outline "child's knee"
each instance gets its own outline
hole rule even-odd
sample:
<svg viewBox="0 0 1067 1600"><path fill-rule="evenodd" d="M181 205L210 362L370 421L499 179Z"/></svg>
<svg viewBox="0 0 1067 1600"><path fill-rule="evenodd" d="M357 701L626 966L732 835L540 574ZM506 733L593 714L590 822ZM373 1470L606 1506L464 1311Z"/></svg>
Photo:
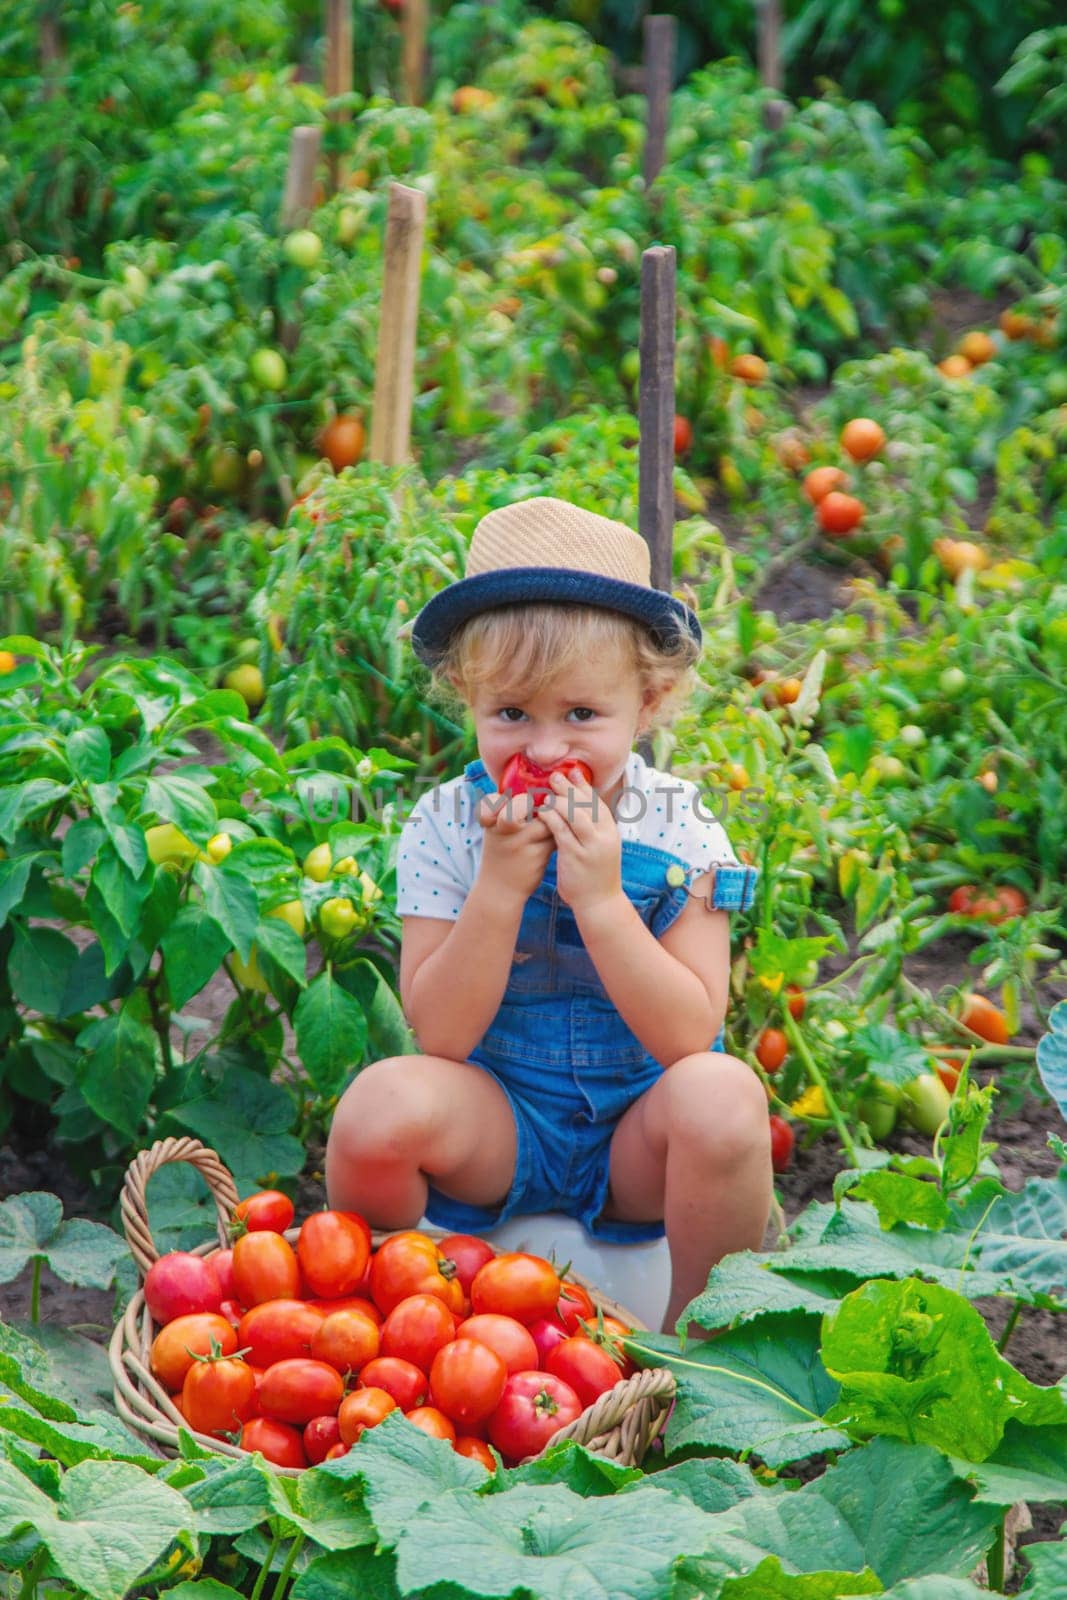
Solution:
<svg viewBox="0 0 1067 1600"><path fill-rule="evenodd" d="M365 1066L346 1090L335 1111L328 1138L328 1149L331 1154L365 1158L370 1151L385 1152L392 1148L397 1154L421 1129L426 1115L426 1095L420 1092L418 1072L412 1067L420 1058L407 1056L380 1059Z"/></svg>
<svg viewBox="0 0 1067 1600"><path fill-rule="evenodd" d="M675 1137L696 1142L716 1160L740 1160L765 1153L768 1143L768 1112L766 1094L757 1075L746 1062L721 1052L703 1052L683 1059L669 1069L668 1078L675 1078L671 1120Z"/></svg>

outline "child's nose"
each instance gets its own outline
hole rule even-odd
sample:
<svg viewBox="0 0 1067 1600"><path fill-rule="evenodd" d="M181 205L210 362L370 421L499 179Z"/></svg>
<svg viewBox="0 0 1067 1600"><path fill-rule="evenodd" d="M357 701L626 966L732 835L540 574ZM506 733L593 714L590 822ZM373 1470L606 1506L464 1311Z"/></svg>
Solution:
<svg viewBox="0 0 1067 1600"><path fill-rule="evenodd" d="M526 748L526 757L532 763L543 768L548 768L563 760L568 753L568 745L561 739L543 738L537 741L531 741Z"/></svg>

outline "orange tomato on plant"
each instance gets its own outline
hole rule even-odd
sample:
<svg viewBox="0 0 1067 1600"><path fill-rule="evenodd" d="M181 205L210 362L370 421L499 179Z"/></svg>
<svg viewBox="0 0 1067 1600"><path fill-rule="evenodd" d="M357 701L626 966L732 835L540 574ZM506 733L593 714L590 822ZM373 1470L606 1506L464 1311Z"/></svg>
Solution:
<svg viewBox="0 0 1067 1600"><path fill-rule="evenodd" d="M870 460L881 452L886 442L886 433L877 421L866 417L856 417L846 423L841 433L840 442L843 449L855 462L865 462Z"/></svg>

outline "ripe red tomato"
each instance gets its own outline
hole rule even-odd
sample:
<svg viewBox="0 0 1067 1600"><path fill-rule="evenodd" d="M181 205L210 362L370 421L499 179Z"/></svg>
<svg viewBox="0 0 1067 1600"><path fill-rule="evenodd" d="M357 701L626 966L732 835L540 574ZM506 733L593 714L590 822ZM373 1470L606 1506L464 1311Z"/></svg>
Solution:
<svg viewBox="0 0 1067 1600"><path fill-rule="evenodd" d="M379 1325L383 1320L383 1314L372 1300L365 1296L347 1296L334 1299L309 1299L305 1303L327 1316L342 1310L358 1310L369 1316Z"/></svg>
<svg viewBox="0 0 1067 1600"><path fill-rule="evenodd" d="M675 456L683 455L688 451L692 443L693 433L691 424L686 417L676 414L674 418L673 429L673 446Z"/></svg>
<svg viewBox="0 0 1067 1600"><path fill-rule="evenodd" d="M471 1285L471 1305L475 1313L494 1313L512 1316L526 1324L544 1316L550 1316L555 1310L560 1296L560 1279L555 1267L542 1258L523 1252L508 1252L497 1256L478 1271Z"/></svg>
<svg viewBox="0 0 1067 1600"><path fill-rule="evenodd" d="M596 1323L596 1307L591 1297L584 1287L572 1281L561 1281L559 1296L555 1313L567 1333L575 1333L580 1331L580 1323L585 1322Z"/></svg>
<svg viewBox="0 0 1067 1600"><path fill-rule="evenodd" d="M398 1408L395 1398L380 1387L369 1386L359 1388L344 1398L338 1412L338 1421L341 1439L346 1445L354 1444L366 1428L375 1426L387 1415Z"/></svg>
<svg viewBox="0 0 1067 1600"><path fill-rule="evenodd" d="M430 1371L430 1397L432 1404L468 1433L491 1415L500 1401L509 1374L504 1361L494 1350L474 1339L457 1339L442 1347L435 1356Z"/></svg>
<svg viewBox="0 0 1067 1600"><path fill-rule="evenodd" d="M338 1459L348 1454L351 1447L342 1441L338 1441L337 1443L330 1447L326 1454L325 1460Z"/></svg>
<svg viewBox="0 0 1067 1600"><path fill-rule="evenodd" d="M428 1373L436 1353L455 1338L455 1321L451 1312L440 1299L428 1294L418 1294L407 1297L392 1309L386 1317L381 1330L381 1352L384 1357L399 1357Z"/></svg>
<svg viewBox="0 0 1067 1600"><path fill-rule="evenodd" d="M583 761L567 759L549 768L542 767L528 760L524 754L518 752L509 759L501 776L500 794L510 793L518 797L530 793L534 796L534 809L539 809L551 792L549 780L553 772L560 771L567 775L579 775L590 787L594 778L590 767Z"/></svg>
<svg viewBox="0 0 1067 1600"><path fill-rule="evenodd" d="M485 1468L487 1472L493 1473L496 1469L496 1460L488 1444L482 1439L472 1436L461 1436L456 1437L453 1447L456 1453L468 1459L476 1461Z"/></svg>
<svg viewBox="0 0 1067 1600"><path fill-rule="evenodd" d="M175 1319L163 1327L152 1342L149 1358L150 1369L169 1392L181 1389L186 1374L196 1356L209 1356L213 1353L230 1356L239 1346L236 1331L224 1316L217 1313L195 1313Z"/></svg>
<svg viewBox="0 0 1067 1600"><path fill-rule="evenodd" d="M429 1405L423 1405L404 1413L407 1420L430 1436L454 1443L456 1439L456 1429L450 1420L438 1409Z"/></svg>
<svg viewBox="0 0 1067 1600"><path fill-rule="evenodd" d="M324 1362L306 1358L277 1361L265 1374L258 1395L259 1406L263 1415L274 1420L303 1426L316 1417L336 1413L344 1394L344 1383L336 1369Z"/></svg>
<svg viewBox="0 0 1067 1600"><path fill-rule="evenodd" d="M314 1359L326 1362L341 1374L358 1373L366 1363L378 1356L381 1344L379 1325L363 1311L349 1309L337 1311L325 1317L312 1339L310 1352Z"/></svg>
<svg viewBox="0 0 1067 1600"><path fill-rule="evenodd" d="M962 1059L954 1057L942 1057L937 1059L935 1066L936 1074L950 1095L955 1093L962 1068Z"/></svg>
<svg viewBox="0 0 1067 1600"><path fill-rule="evenodd" d="M787 1009L794 1020L801 1020L805 1014L806 1004L806 997L799 985L789 984L787 988Z"/></svg>
<svg viewBox="0 0 1067 1600"><path fill-rule="evenodd" d="M584 1409L593 1403L601 1394L614 1387L621 1377L620 1368L608 1351L582 1334L566 1338L549 1353L545 1362L545 1370L568 1383L577 1395Z"/></svg>
<svg viewBox="0 0 1067 1600"><path fill-rule="evenodd" d="M239 1202L234 1211L234 1218L243 1223L247 1232L265 1231L282 1233L292 1225L295 1213L294 1204L288 1196L278 1190L264 1190L256 1193Z"/></svg>
<svg viewBox="0 0 1067 1600"><path fill-rule="evenodd" d="M470 1316L457 1329L456 1338L475 1340L495 1351L503 1360L509 1374L534 1368L539 1365L538 1349L531 1330L513 1317L491 1313Z"/></svg>
<svg viewBox="0 0 1067 1600"><path fill-rule="evenodd" d="M323 429L319 437L318 445L322 455L330 460L335 472L340 472L346 467L353 466L361 459L365 444L365 427L362 417L357 413L341 413L332 419Z"/></svg>
<svg viewBox="0 0 1067 1600"><path fill-rule="evenodd" d="M442 1256L435 1241L428 1236L415 1231L406 1231L389 1236L372 1257L370 1279L372 1297L382 1312L387 1314L403 1299L414 1294L431 1294L442 1300L449 1309L458 1313L463 1310L464 1293L452 1263Z"/></svg>
<svg viewBox="0 0 1067 1600"><path fill-rule="evenodd" d="M783 1173L790 1164L794 1143L794 1135L790 1124L779 1115L773 1114L769 1117L772 1167L776 1173Z"/></svg>
<svg viewBox="0 0 1067 1600"><path fill-rule="evenodd" d="M338 1417L334 1415L324 1415L313 1418L303 1428L303 1441L308 1461L313 1465L317 1465L327 1458L328 1452L337 1444L342 1442Z"/></svg>
<svg viewBox="0 0 1067 1600"><path fill-rule="evenodd" d="M241 1358L224 1357L220 1359L194 1360L185 1376L182 1387L182 1411L191 1428L197 1432L214 1435L239 1432L242 1424L253 1416L256 1398L256 1382L254 1372Z"/></svg>
<svg viewBox="0 0 1067 1600"><path fill-rule="evenodd" d="M244 1235L235 1242L233 1253L233 1272L240 1302L248 1308L273 1299L298 1299L300 1295L300 1268L295 1252L281 1235L271 1232L255 1232Z"/></svg>
<svg viewBox="0 0 1067 1600"><path fill-rule="evenodd" d="M309 1290L318 1297L332 1298L353 1294L363 1280L371 1252L371 1231L364 1219L356 1213L332 1210L311 1214L302 1224L297 1243L299 1264Z"/></svg>
<svg viewBox="0 0 1067 1600"><path fill-rule="evenodd" d="M155 1323L162 1326L181 1316L206 1312L219 1312L223 1296L217 1273L205 1257L188 1252L170 1252L153 1263L145 1277L144 1292L146 1305Z"/></svg>
<svg viewBox="0 0 1067 1600"><path fill-rule="evenodd" d="M309 1464L301 1432L293 1426L262 1417L256 1417L245 1423L241 1433L241 1448L247 1451L260 1453L267 1460L279 1466L303 1468Z"/></svg>
<svg viewBox="0 0 1067 1600"><path fill-rule="evenodd" d="M237 1301L237 1293L232 1271L232 1247L224 1249L219 1248L210 1252L205 1259L214 1269L219 1282L223 1300Z"/></svg>
<svg viewBox="0 0 1067 1600"><path fill-rule="evenodd" d="M788 1039L784 1032L772 1027L763 1030L756 1041L755 1056L766 1073L773 1074L781 1067L788 1053Z"/></svg>
<svg viewBox="0 0 1067 1600"><path fill-rule="evenodd" d="M492 1443L506 1459L517 1461L539 1453L559 1429L576 1420L584 1409L576 1393L564 1380L541 1371L528 1371L509 1376L500 1402L490 1421L489 1436Z"/></svg>
<svg viewBox="0 0 1067 1600"><path fill-rule="evenodd" d="M804 492L814 505L819 504L831 491L840 490L848 483L847 474L841 468L834 466L819 466L808 472L803 483Z"/></svg>
<svg viewBox="0 0 1067 1600"><path fill-rule="evenodd" d="M428 1380L426 1374L412 1363L402 1358L385 1356L379 1356L366 1364L360 1375L361 1385L370 1388L379 1388L389 1394L404 1411L423 1403L428 1391Z"/></svg>
<svg viewBox="0 0 1067 1600"><path fill-rule="evenodd" d="M1011 1035L1006 1015L986 997L976 993L966 993L963 998L963 1006L960 1019L964 1026L983 1039L994 1044L1004 1045L1009 1042Z"/></svg>
<svg viewBox="0 0 1067 1600"><path fill-rule="evenodd" d="M310 1356L313 1339L324 1321L323 1313L296 1298L280 1298L255 1305L241 1317L236 1334L240 1347L247 1350L247 1358L251 1364L266 1368L282 1360Z"/></svg>
<svg viewBox="0 0 1067 1600"><path fill-rule="evenodd" d="M486 1239L473 1235L451 1234L438 1241L438 1248L442 1256L454 1263L456 1276L461 1284L464 1294L469 1294L470 1285L478 1269L495 1256L496 1252Z"/></svg>
<svg viewBox="0 0 1067 1600"><path fill-rule="evenodd" d="M863 502L856 497L832 489L818 502L816 514L820 529L830 537L844 537L853 531L862 521L866 513L866 508Z"/></svg>
<svg viewBox="0 0 1067 1600"><path fill-rule="evenodd" d="M554 1315L546 1318L540 1318L529 1324L529 1332L536 1346L537 1358L534 1365L545 1368L548 1355L569 1336L566 1326Z"/></svg>

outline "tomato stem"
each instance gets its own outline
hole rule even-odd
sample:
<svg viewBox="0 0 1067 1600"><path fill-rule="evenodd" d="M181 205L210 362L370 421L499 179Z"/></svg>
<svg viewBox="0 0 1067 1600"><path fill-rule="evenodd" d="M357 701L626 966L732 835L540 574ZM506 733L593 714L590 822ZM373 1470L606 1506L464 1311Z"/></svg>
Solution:
<svg viewBox="0 0 1067 1600"><path fill-rule="evenodd" d="M986 1559L988 1584L991 1590L999 1593L1003 1591L1005 1576L1005 1514L1001 1515L993 1542L987 1553Z"/></svg>
<svg viewBox="0 0 1067 1600"><path fill-rule="evenodd" d="M1021 1315L1023 1307L1023 1301L1016 1299L1004 1329L997 1343L997 1351L1003 1355Z"/></svg>
<svg viewBox="0 0 1067 1600"><path fill-rule="evenodd" d="M32 1324L36 1326L40 1320L40 1295L42 1268L44 1258L40 1255L34 1256L31 1289L30 1319Z"/></svg>
<svg viewBox="0 0 1067 1600"><path fill-rule="evenodd" d="M853 1168L860 1166L856 1148L840 1108L830 1089L826 1079L813 1057L795 1019L786 1007L782 1020L787 1034L802 1063L811 1083L821 1089L842 1144L847 1152Z"/></svg>
<svg viewBox="0 0 1067 1600"><path fill-rule="evenodd" d="M260 1600L267 1577L281 1542L280 1536L276 1534L272 1536L268 1551L257 1577L249 1600Z"/></svg>

